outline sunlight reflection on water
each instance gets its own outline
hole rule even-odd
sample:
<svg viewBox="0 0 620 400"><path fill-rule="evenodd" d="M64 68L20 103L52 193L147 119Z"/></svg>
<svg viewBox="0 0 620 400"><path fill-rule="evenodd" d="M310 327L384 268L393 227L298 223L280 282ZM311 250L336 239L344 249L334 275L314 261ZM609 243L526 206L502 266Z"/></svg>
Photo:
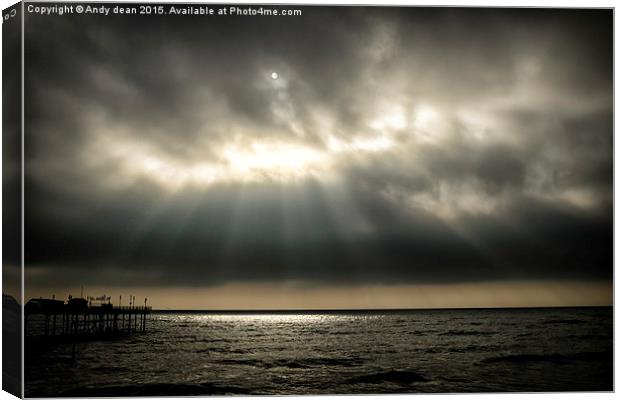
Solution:
<svg viewBox="0 0 620 400"><path fill-rule="evenodd" d="M535 310L451 310L410 312L286 313L154 314L148 324L148 333L117 341L81 343L76 364L70 366L70 346L60 346L48 352L26 355L27 392L30 396L63 393L78 395L143 394L289 394L508 391L605 390L611 388L612 358L612 326L611 309L539 309Z"/></svg>

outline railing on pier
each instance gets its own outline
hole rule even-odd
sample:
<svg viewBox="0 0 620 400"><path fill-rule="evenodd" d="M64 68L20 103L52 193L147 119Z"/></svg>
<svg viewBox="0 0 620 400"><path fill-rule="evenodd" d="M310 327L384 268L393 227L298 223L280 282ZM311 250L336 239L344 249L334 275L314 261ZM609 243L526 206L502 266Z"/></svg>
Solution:
<svg viewBox="0 0 620 400"><path fill-rule="evenodd" d="M148 315L152 312L150 306L114 306L107 304L92 306L77 307L57 301L50 301L49 304L38 304L32 307L25 307L24 335L28 337L84 337L112 335L116 334L120 335L146 331Z"/></svg>

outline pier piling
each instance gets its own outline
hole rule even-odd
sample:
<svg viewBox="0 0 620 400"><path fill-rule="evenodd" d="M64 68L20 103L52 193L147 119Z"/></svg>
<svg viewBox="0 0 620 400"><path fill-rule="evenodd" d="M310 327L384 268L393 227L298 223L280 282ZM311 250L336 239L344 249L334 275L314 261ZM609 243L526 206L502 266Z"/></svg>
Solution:
<svg viewBox="0 0 620 400"><path fill-rule="evenodd" d="M46 338L80 338L97 337L146 332L146 322L151 310L145 301L144 306L136 306L134 297L128 306L114 306L109 303L93 305L84 299L71 299L66 303L62 301L51 299L34 299L28 302L25 308L25 336L31 338L35 337Z"/></svg>

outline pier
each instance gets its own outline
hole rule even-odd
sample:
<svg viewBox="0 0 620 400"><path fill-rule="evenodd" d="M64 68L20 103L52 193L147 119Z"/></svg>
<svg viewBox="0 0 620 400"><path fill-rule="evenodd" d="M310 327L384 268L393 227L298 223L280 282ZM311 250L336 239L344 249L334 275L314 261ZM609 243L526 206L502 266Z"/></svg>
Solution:
<svg viewBox="0 0 620 400"><path fill-rule="evenodd" d="M32 299L24 306L24 335L27 339L50 340L74 340L103 339L132 334L133 333L146 332L148 317L151 313L151 307L147 305L147 298L144 299L144 305L136 305L135 297L131 296L129 306L121 306L121 301L119 297L119 305L115 306L109 302L111 298L103 296L98 298L70 298L66 301L51 299Z"/></svg>

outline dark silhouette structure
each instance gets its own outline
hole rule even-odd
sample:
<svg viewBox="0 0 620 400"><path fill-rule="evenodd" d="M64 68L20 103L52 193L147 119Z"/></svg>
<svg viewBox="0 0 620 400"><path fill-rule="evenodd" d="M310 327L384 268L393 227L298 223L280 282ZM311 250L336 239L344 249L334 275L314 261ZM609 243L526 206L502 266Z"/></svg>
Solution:
<svg viewBox="0 0 620 400"><path fill-rule="evenodd" d="M130 306L115 306L109 302L93 305L92 301L82 298L70 298L66 301L51 299L32 299L27 302L24 309L25 320L24 325L24 336L29 339L53 340L51 339L63 340L90 339L123 335L146 331L147 318L151 311L151 307L146 305L147 299L145 298L143 306L135 306L135 297L131 297Z"/></svg>

